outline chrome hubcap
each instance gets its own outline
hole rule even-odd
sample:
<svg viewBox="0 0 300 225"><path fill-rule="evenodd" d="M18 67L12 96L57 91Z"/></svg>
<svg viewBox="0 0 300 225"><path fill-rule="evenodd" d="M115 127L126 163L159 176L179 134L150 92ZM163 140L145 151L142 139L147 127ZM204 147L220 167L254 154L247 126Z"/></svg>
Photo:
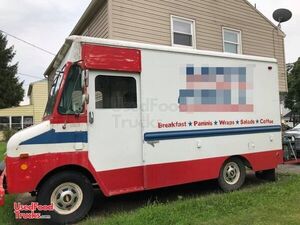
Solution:
<svg viewBox="0 0 300 225"><path fill-rule="evenodd" d="M51 196L51 203L53 203L55 211L60 214L65 215L70 214L76 211L80 206L82 202L83 198L83 193L81 189L77 184L73 183L64 183L60 185L53 191L53 192Z"/></svg>
<svg viewBox="0 0 300 225"><path fill-rule="evenodd" d="M226 164L223 171L223 175L225 182L231 185L233 185L237 183L240 177L240 169L237 163L233 162L230 162Z"/></svg>

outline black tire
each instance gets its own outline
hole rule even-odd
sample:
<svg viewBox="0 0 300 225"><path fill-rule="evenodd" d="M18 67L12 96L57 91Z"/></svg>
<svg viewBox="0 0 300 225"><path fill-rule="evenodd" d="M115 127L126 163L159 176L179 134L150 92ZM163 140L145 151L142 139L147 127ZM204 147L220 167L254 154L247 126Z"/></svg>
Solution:
<svg viewBox="0 0 300 225"><path fill-rule="evenodd" d="M39 189L37 199L39 204L44 205L49 205L52 203L54 203L56 209L59 209L52 212L42 212L42 215L50 215L51 219L49 221L55 224L70 224L75 223L81 220L86 217L92 206L94 198L94 191L91 183L88 178L81 173L74 172L70 171L66 171L59 173L52 176L45 181ZM67 209L60 209L59 198L65 205L72 202L74 206L73 208L69 208L72 212L69 213ZM54 199L59 196L61 196L55 200L56 204L53 202L51 202L51 197ZM68 191L72 191L71 195L68 195ZM66 214L58 212L62 210L61 212L65 212Z"/></svg>
<svg viewBox="0 0 300 225"><path fill-rule="evenodd" d="M231 158L227 160L226 160L221 168L219 175L218 182L218 183L220 187L223 191L228 192L233 191L238 189L244 184L246 173L245 166L242 161L238 158Z"/></svg>

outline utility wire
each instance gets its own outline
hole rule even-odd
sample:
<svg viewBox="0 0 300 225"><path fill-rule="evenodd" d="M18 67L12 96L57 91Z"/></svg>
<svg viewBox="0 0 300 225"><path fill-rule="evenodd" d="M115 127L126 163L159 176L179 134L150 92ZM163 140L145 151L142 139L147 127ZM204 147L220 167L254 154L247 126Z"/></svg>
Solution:
<svg viewBox="0 0 300 225"><path fill-rule="evenodd" d="M7 32L0 29L0 33L1 32L20 41L24 43L42 51L53 56L57 55L51 52L36 45L24 40L9 33L7 33Z"/></svg>
<svg viewBox="0 0 300 225"><path fill-rule="evenodd" d="M43 77L40 77L32 75L21 73L16 73L21 76L25 76L38 79L43 79Z"/></svg>
<svg viewBox="0 0 300 225"><path fill-rule="evenodd" d="M43 79L43 77L40 77L28 74L22 73L17 72L16 74L22 76L24 76L38 79ZM4 69L0 68L0 72L2 70L3 71L7 71L7 69Z"/></svg>

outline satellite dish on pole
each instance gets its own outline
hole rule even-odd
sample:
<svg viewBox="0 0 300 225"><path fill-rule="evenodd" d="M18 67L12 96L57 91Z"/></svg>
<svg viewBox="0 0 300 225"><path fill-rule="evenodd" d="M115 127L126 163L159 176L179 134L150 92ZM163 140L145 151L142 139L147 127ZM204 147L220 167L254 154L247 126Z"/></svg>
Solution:
<svg viewBox="0 0 300 225"><path fill-rule="evenodd" d="M280 24L287 21L291 19L292 15L292 12L290 10L281 8L282 9L278 9L274 11L273 15L273 19L279 23L278 27L279 26L280 28Z"/></svg>

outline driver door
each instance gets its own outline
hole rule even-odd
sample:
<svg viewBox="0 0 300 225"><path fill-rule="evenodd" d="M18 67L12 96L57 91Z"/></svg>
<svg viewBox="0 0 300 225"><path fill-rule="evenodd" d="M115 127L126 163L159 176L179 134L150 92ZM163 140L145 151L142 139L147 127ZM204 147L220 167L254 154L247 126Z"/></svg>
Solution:
<svg viewBox="0 0 300 225"><path fill-rule="evenodd" d="M88 110L89 118L88 132L89 140L89 158L97 172L100 179L111 194L141 190L143 189L142 144L142 136L140 120L141 120L140 87L140 75L136 74L132 74L98 71L100 72L92 71L89 76L89 94L90 98Z"/></svg>

